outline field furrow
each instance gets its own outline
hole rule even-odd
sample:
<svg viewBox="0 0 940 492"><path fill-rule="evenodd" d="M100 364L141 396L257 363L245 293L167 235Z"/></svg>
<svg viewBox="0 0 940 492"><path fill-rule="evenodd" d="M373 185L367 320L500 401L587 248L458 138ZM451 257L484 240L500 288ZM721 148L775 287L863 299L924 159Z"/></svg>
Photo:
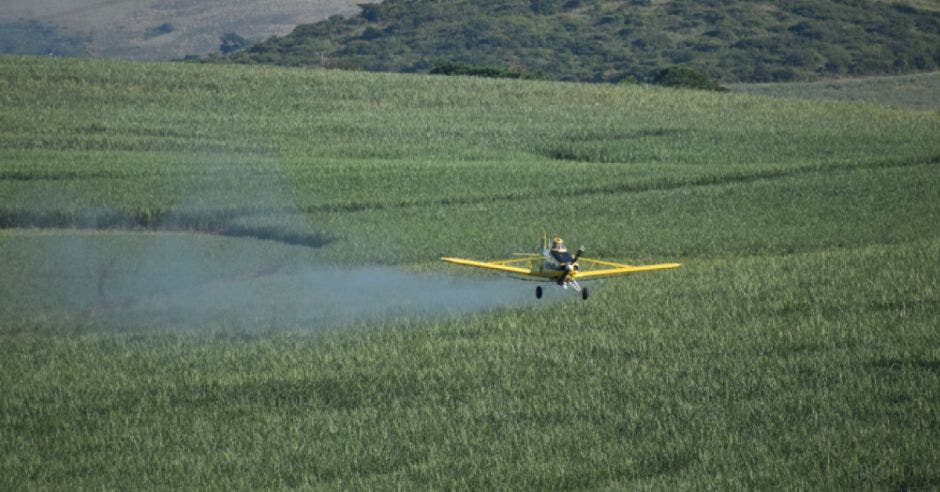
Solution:
<svg viewBox="0 0 940 492"><path fill-rule="evenodd" d="M939 487L940 393L940 114L884 106L620 86L231 66L0 57L0 368L0 489L48 488L659 489L934 489ZM635 264L679 262L682 268L593 282L588 302L550 285L537 301L532 284L476 273L438 261L441 256L493 259L536 250L544 231L586 248L585 256Z"/></svg>

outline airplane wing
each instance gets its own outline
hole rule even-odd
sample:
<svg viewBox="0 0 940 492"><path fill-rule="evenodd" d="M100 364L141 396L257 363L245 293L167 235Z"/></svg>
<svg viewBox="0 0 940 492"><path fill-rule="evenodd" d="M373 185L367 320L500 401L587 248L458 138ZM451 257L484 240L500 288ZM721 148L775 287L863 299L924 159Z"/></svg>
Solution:
<svg viewBox="0 0 940 492"><path fill-rule="evenodd" d="M537 267L533 268L534 262L541 262L544 258L540 256L527 257L489 261L480 261L458 258L446 257L440 258L444 261L461 265L506 272L535 279L549 280L556 279L561 275L561 271L555 270L549 270L543 271ZM572 278L579 281L589 280L649 271L678 268L682 264L674 263L668 263L636 266L606 261L585 258L581 258L578 262L581 268Z"/></svg>
<svg viewBox="0 0 940 492"><path fill-rule="evenodd" d="M678 268L682 264L674 263L668 263L636 266L592 259L585 258L581 258L578 263L583 269L577 273L575 278L580 281L622 275L639 272Z"/></svg>
<svg viewBox="0 0 940 492"><path fill-rule="evenodd" d="M530 257L518 258L502 260L488 261L488 262L448 257L442 257L441 260L452 263L462 265L507 272L529 277L548 278L559 275L559 272L552 271L543 273L532 268L533 261L540 261L544 258L540 256L534 256Z"/></svg>

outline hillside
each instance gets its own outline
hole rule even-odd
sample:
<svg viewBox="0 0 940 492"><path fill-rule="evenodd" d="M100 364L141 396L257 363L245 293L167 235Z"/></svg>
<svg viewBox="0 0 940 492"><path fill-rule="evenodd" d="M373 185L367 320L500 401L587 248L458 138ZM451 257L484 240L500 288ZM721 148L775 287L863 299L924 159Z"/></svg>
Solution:
<svg viewBox="0 0 940 492"><path fill-rule="evenodd" d="M752 82L808 80L820 77L901 73L934 70L940 67L940 15L935 2L889 2L862 0L738 1L722 2L570 0L494 0L483 2L464 0L394 0L367 5L359 16L300 26L287 36L266 41L231 58L236 61L308 66L328 64L376 71L423 72L446 61L540 73L557 80L614 82L627 78L646 80L654 70L673 65L687 65L723 82L747 81Z"/></svg>
<svg viewBox="0 0 940 492"><path fill-rule="evenodd" d="M71 56L93 56L147 60L172 59L191 54L202 55L219 51L219 38L225 33L233 32L245 38L260 40L289 33L296 25L318 21L337 14L349 15L357 11L354 0L222 0L209 2L193 0L8 0L0 13L0 53Z"/></svg>
<svg viewBox="0 0 940 492"><path fill-rule="evenodd" d="M940 289L940 114L863 104L796 100L652 87L298 69L279 67L0 56L0 391L0 490L79 489L553 490L558 489L781 490L932 490L940 487ZM632 263L679 262L682 268L593 282L588 302L552 285L538 302L532 283L474 272L438 261L443 255L487 259L533 250L543 228L587 249L589 257Z"/></svg>

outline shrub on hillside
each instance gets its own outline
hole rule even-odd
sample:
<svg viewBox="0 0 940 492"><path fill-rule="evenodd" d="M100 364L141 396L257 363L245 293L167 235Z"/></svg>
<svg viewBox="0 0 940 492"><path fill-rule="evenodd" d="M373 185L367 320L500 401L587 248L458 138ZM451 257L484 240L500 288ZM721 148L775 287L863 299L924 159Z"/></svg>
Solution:
<svg viewBox="0 0 940 492"><path fill-rule="evenodd" d="M220 51L223 55L237 52L248 46L248 40L241 36L232 32L223 34L220 38Z"/></svg>
<svg viewBox="0 0 940 492"><path fill-rule="evenodd" d="M175 27L172 23L166 22L151 28L147 30L144 36L147 40L148 39L164 35L175 31Z"/></svg>
<svg viewBox="0 0 940 492"><path fill-rule="evenodd" d="M474 76L494 78L535 79L544 79L545 77L540 74L526 72L518 68L510 68L506 69L497 67L480 66L476 66L460 63L447 62L436 65L429 73L437 75L451 75Z"/></svg>
<svg viewBox="0 0 940 492"><path fill-rule="evenodd" d="M358 5L361 10L361 16L369 22L377 22L380 20L381 10L381 5L377 3L363 3Z"/></svg>
<svg viewBox="0 0 940 492"><path fill-rule="evenodd" d="M723 92L728 90L719 85L700 72L690 68L676 66L662 69L656 72L652 78L652 83L657 85L705 90L710 90Z"/></svg>

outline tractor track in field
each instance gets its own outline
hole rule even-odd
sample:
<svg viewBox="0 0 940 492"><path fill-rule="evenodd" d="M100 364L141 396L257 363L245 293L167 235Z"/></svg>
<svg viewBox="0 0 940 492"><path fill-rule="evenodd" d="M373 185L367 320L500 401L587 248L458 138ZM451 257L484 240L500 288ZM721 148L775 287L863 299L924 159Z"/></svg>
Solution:
<svg viewBox="0 0 940 492"><path fill-rule="evenodd" d="M205 177L210 177L224 171L211 169L209 170L193 170L166 172L136 170L132 172L118 171L68 171L0 170L0 181L38 182L43 181L99 180L116 179L156 179L172 177L182 179ZM282 173L275 169L253 169L251 170L238 170L239 176L246 178L281 177Z"/></svg>
<svg viewBox="0 0 940 492"><path fill-rule="evenodd" d="M491 195L401 201L389 203L372 202L330 203L299 207L286 206L250 207L180 211L169 209L146 209L130 211L107 210L90 212L51 210L41 211L18 209L0 209L0 230L18 228L61 229L65 228L103 230L138 230L180 232L195 232L235 238L252 238L314 248L321 248L337 239L324 233L288 231L277 226L247 226L237 221L257 216L334 213L473 205L539 199L547 194L553 197L570 198L599 195L677 190L675 189L742 184L800 176L836 174L869 169L891 169L940 164L940 154L925 159L914 161L886 161L830 166L810 164L784 169L771 169L727 175L702 176L683 180L642 183L622 183L605 186L595 186L572 189L529 191Z"/></svg>
<svg viewBox="0 0 940 492"><path fill-rule="evenodd" d="M247 226L234 222L244 218L262 214L279 213L297 213L296 209L284 207L275 209L262 209L250 208L208 211L180 212L169 210L141 210L132 212L114 211L102 211L82 213L59 211L46 211L0 210L0 230L18 228L49 229L134 230L174 232L189 232L236 238L251 238L319 249L335 239L317 232L296 232L268 226Z"/></svg>
<svg viewBox="0 0 940 492"><path fill-rule="evenodd" d="M678 189L748 183L776 179L815 174L831 174L858 170L904 168L928 164L940 164L940 154L921 161L909 161L905 162L889 161L848 165L828 166L812 164L785 169L774 169L729 175L704 176L680 181L668 181L649 183L624 183L606 186L551 190L540 190L533 192L508 193L482 196L470 196L450 198L403 201L395 203L384 203L364 202L317 205L292 209L296 212L310 213L354 212L376 210L388 210L442 206L476 205L486 203L538 199L546 196L571 198L596 195L666 191ZM286 210L271 210L266 212L283 213Z"/></svg>

